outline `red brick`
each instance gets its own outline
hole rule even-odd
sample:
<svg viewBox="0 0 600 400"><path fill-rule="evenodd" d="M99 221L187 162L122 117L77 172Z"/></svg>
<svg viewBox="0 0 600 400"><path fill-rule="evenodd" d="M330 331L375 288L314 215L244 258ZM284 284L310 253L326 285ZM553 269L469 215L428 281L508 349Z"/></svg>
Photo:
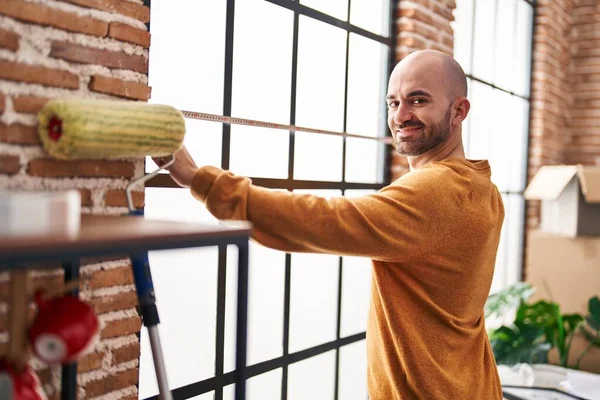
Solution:
<svg viewBox="0 0 600 400"><path fill-rule="evenodd" d="M19 39L18 35L13 32L8 31L0 28L0 48L7 49L13 51L17 51L19 46Z"/></svg>
<svg viewBox="0 0 600 400"><path fill-rule="evenodd" d="M79 88L79 78L77 75L67 71L48 68L40 66L26 64L22 63L0 60L0 79L4 79L21 82L40 84L47 86L59 87L71 89L75 89Z"/></svg>
<svg viewBox="0 0 600 400"><path fill-rule="evenodd" d="M433 25L433 18L422 11L416 8L400 8L398 11L398 15L401 17L405 17L417 20L424 23L429 26Z"/></svg>
<svg viewBox="0 0 600 400"><path fill-rule="evenodd" d="M140 354L140 345L138 341L129 345L114 349L112 352L113 359L113 363L116 365L129 361L134 360L139 358Z"/></svg>
<svg viewBox="0 0 600 400"><path fill-rule="evenodd" d="M104 354L98 353L90 353L78 359L78 373L88 372L94 370L98 369L102 367L102 362Z"/></svg>
<svg viewBox="0 0 600 400"><path fill-rule="evenodd" d="M131 55L122 52L103 50L91 47L63 41L53 41L51 45L50 57L61 59L77 63L88 64L95 64L105 66L111 68L131 70L142 73L148 73L148 60L141 56Z"/></svg>
<svg viewBox="0 0 600 400"><path fill-rule="evenodd" d="M97 75L92 77L89 85L89 89L96 92L108 94L120 97L147 101L150 97L151 89L148 85L140 83L128 81Z"/></svg>
<svg viewBox="0 0 600 400"><path fill-rule="evenodd" d="M424 24L417 21L411 20L406 20L400 24L400 32L402 33L406 32L410 32L418 34L430 40L439 40L439 32L431 28Z"/></svg>
<svg viewBox="0 0 600 400"><path fill-rule="evenodd" d="M107 190L105 197L105 205L113 207L128 207L126 193L124 190ZM144 208L144 199L145 197L143 192L133 191L132 196L133 204L135 208Z"/></svg>
<svg viewBox="0 0 600 400"><path fill-rule="evenodd" d="M146 6L128 1L118 0L60 0L70 3L86 7L119 14L139 20L145 23L150 22L150 9Z"/></svg>
<svg viewBox="0 0 600 400"><path fill-rule="evenodd" d="M133 334L140 332L142 324L141 318L138 316L134 316L136 317L132 317L116 320L112 320L107 322L105 326L101 331L100 336L102 339L111 338Z"/></svg>
<svg viewBox="0 0 600 400"><path fill-rule="evenodd" d="M68 31L88 34L103 37L107 35L108 29L108 23L103 21L88 17L80 16L76 14L56 9L42 4L21 0L2 0L0 3L0 14L6 15L15 19L39 25L50 26Z"/></svg>
<svg viewBox="0 0 600 400"><path fill-rule="evenodd" d="M98 380L87 382L84 387L86 395L86 399L100 396L110 392L136 385L138 383L139 375L138 368L121 372L117 375L111 375Z"/></svg>
<svg viewBox="0 0 600 400"><path fill-rule="evenodd" d="M0 155L0 174L14 174L20 171L20 161L18 156L14 155Z"/></svg>
<svg viewBox="0 0 600 400"><path fill-rule="evenodd" d="M15 111L23 113L29 113L34 114L38 113L45 104L49 99L41 97L23 95L21 96L17 96L13 98L13 106Z"/></svg>
<svg viewBox="0 0 600 400"><path fill-rule="evenodd" d="M89 189L79 189L80 194L81 198L81 206L92 206L93 204L91 196L91 190Z"/></svg>
<svg viewBox="0 0 600 400"><path fill-rule="evenodd" d="M97 289L106 287L126 285L133 284L133 277L131 269L128 265L124 267L121 267L104 270L95 271L93 274L87 274L82 277L83 285L91 289Z"/></svg>
<svg viewBox="0 0 600 400"><path fill-rule="evenodd" d="M28 126L16 123L9 125L5 125L0 123L0 142L4 142L8 143L26 145L39 145L40 143L39 137L35 126Z"/></svg>
<svg viewBox="0 0 600 400"><path fill-rule="evenodd" d="M151 36L149 32L145 30L135 28L125 24L116 22L112 22L109 26L108 36L119 40L131 43L140 45L146 48L150 47Z"/></svg>
<svg viewBox="0 0 600 400"><path fill-rule="evenodd" d="M33 176L48 177L56 178L61 177L103 177L118 178L122 177L131 178L134 174L134 163L127 161L86 160L65 161L48 158L38 158L30 161L28 165L28 173Z"/></svg>
<svg viewBox="0 0 600 400"><path fill-rule="evenodd" d="M452 8L446 5L442 5L436 2L433 2L432 7L433 5L433 11L445 19L449 21L454 21L453 8L452 6Z"/></svg>
<svg viewBox="0 0 600 400"><path fill-rule="evenodd" d="M89 300L89 303L94 309L97 314L107 313L105 312L124 310L134 308L139 304L135 290L130 292L120 293L113 295L93 298Z"/></svg>
<svg viewBox="0 0 600 400"><path fill-rule="evenodd" d="M451 49L453 48L454 44L453 38L445 35L442 35L442 37L441 44Z"/></svg>
<svg viewBox="0 0 600 400"><path fill-rule="evenodd" d="M422 39L418 37L412 36L406 37L401 36L398 41L398 45L412 47L410 48L425 49L426 47L426 42Z"/></svg>

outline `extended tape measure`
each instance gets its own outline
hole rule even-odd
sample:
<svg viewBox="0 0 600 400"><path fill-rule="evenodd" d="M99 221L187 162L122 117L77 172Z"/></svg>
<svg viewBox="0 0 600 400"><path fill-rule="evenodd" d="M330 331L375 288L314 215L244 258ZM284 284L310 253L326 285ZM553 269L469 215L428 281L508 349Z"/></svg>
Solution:
<svg viewBox="0 0 600 400"><path fill-rule="evenodd" d="M322 134L344 137L366 139L380 141L386 144L393 144L393 141L391 137L371 136L360 135L342 132L338 132L326 130L290 125L240 118L223 116L214 114L204 113L190 111L180 110L184 117L192 119L202 120L232 124L276 129L297 132L302 132Z"/></svg>

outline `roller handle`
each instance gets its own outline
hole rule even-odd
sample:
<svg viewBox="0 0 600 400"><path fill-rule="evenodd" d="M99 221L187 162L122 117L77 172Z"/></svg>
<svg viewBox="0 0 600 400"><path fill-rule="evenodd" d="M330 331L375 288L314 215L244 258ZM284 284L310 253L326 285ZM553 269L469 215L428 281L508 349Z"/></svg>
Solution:
<svg viewBox="0 0 600 400"><path fill-rule="evenodd" d="M155 294L147 252L139 252L141 253L131 254L130 256L135 285L141 313L144 325L149 327L158 325L160 322L156 304ZM132 215L143 216L143 210L135 210L130 213Z"/></svg>

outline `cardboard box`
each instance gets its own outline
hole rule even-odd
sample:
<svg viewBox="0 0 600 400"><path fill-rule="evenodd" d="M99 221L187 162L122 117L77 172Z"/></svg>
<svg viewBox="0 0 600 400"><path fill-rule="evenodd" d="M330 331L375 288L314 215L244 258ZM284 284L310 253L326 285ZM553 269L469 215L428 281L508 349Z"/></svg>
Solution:
<svg viewBox="0 0 600 400"><path fill-rule="evenodd" d="M534 177L524 193L525 200L541 200L541 225L540 230L544 232L571 237L591 235L600 237L600 167L576 166L542 166Z"/></svg>
<svg viewBox="0 0 600 400"><path fill-rule="evenodd" d="M596 295L600 296L600 237L584 237L570 238L546 233L539 231L533 231L528 234L527 257L527 280L536 288L536 293L532 296L531 301L543 300L550 300L559 304L562 313L579 313L584 316L588 314L588 302L590 298ZM600 373L600 348L593 347L583 359L581 365L582 370ZM587 341L580 337L575 337L569 360L573 364L587 345ZM557 355L551 353L551 361L557 362Z"/></svg>

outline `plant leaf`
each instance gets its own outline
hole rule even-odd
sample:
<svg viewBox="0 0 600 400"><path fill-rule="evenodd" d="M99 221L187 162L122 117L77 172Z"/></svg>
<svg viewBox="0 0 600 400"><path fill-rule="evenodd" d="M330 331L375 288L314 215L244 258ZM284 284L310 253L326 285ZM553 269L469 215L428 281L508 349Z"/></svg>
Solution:
<svg viewBox="0 0 600 400"><path fill-rule="evenodd" d="M597 323L597 326L600 326L600 298L597 296L593 296L589 301L589 310L591 319ZM600 329L600 328L594 328L596 329Z"/></svg>

